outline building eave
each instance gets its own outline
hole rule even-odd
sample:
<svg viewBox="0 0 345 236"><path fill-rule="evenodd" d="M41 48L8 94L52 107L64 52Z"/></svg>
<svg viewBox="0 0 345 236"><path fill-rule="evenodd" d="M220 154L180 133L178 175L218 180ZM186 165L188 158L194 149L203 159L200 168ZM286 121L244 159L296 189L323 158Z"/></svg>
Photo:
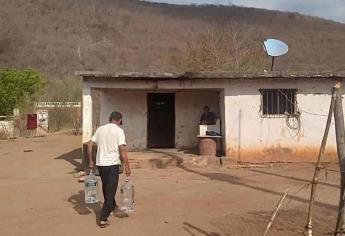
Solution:
<svg viewBox="0 0 345 236"><path fill-rule="evenodd" d="M329 72L325 72L291 71L247 72L238 72L230 71L212 72L208 71L196 72L119 72L111 73L107 72L91 71L76 71L75 74L83 78L94 79L110 79L143 80L182 80L205 79L228 79L232 80L243 79L345 79L345 71Z"/></svg>

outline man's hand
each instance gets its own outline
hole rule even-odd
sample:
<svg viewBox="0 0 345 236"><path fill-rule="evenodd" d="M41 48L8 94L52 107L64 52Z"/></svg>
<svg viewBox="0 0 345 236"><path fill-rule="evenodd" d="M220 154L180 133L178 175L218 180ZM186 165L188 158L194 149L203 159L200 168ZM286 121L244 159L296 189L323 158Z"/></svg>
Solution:
<svg viewBox="0 0 345 236"><path fill-rule="evenodd" d="M125 172L126 176L130 176L131 175L131 171L129 166L126 165L125 168Z"/></svg>
<svg viewBox="0 0 345 236"><path fill-rule="evenodd" d="M122 162L124 165L125 172L126 176L130 176L131 175L131 171L129 165L129 163L127 155L127 150L125 145L120 145L119 148L120 154L120 158Z"/></svg>
<svg viewBox="0 0 345 236"><path fill-rule="evenodd" d="M90 162L89 163L89 168L92 169L94 168L94 162L92 161Z"/></svg>

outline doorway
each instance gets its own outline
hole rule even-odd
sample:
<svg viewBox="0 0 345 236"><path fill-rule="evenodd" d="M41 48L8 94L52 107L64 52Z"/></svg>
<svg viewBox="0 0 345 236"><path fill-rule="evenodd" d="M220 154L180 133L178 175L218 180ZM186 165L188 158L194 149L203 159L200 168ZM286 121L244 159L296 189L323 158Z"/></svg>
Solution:
<svg viewBox="0 0 345 236"><path fill-rule="evenodd" d="M175 93L148 93L147 99L148 115L148 148L175 148Z"/></svg>

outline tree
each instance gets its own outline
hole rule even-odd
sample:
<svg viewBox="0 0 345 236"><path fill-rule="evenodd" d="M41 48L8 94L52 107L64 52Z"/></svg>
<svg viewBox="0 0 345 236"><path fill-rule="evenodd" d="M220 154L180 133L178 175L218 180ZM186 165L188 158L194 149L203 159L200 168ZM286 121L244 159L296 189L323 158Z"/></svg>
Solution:
<svg viewBox="0 0 345 236"><path fill-rule="evenodd" d="M0 115L8 115L12 114L14 108L25 109L32 105L36 101L42 90L44 88L45 82L39 73L33 69L29 69L21 70L10 68L0 69Z"/></svg>

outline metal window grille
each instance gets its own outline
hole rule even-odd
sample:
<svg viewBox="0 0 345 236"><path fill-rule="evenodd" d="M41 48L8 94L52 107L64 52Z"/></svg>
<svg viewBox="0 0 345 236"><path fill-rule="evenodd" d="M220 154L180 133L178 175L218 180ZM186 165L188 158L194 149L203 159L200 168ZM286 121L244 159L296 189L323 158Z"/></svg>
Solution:
<svg viewBox="0 0 345 236"><path fill-rule="evenodd" d="M296 89L261 89L260 91L261 93L262 115L266 117L275 116L283 116L287 114L295 114L296 112Z"/></svg>

